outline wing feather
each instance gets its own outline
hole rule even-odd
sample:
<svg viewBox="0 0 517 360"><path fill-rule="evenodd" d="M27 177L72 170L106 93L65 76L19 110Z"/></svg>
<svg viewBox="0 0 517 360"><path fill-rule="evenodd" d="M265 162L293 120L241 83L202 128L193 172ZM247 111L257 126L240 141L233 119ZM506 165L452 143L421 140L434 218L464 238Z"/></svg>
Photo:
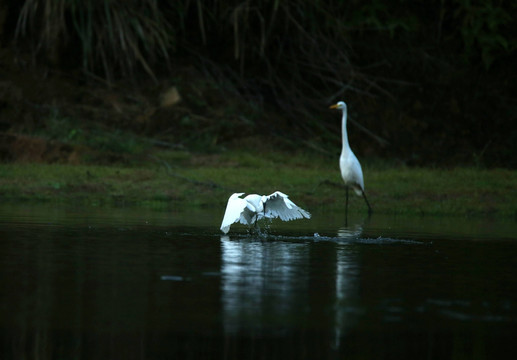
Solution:
<svg viewBox="0 0 517 360"><path fill-rule="evenodd" d="M225 212L222 223L220 229L225 234L229 232L230 227L233 223L240 222L246 224L242 219L246 219L246 215L243 215L246 208L247 202L239 197L245 193L236 193L232 194L228 200Z"/></svg>
<svg viewBox="0 0 517 360"><path fill-rule="evenodd" d="M248 204L246 204L246 206L241 213L239 220L240 223L244 225L250 225L255 221L255 217L256 213L249 208Z"/></svg>
<svg viewBox="0 0 517 360"><path fill-rule="evenodd" d="M270 218L279 218L284 221L287 221L304 218L309 218L311 217L310 213L303 209L299 207L293 202L289 199L287 195L279 191L277 191L269 196L265 196L264 202L265 210L265 217Z"/></svg>

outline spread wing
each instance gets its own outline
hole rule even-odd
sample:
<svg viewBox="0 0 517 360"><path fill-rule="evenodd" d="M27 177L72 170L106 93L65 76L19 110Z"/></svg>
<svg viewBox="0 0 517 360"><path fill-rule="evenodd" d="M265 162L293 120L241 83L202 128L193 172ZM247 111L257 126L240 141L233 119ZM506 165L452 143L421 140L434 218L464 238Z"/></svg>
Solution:
<svg viewBox="0 0 517 360"><path fill-rule="evenodd" d="M309 218L311 217L310 213L299 207L293 202L289 199L287 195L279 191L267 196L264 196L263 201L265 209L265 218L275 218L279 217L282 221L287 221L304 218Z"/></svg>
<svg viewBox="0 0 517 360"><path fill-rule="evenodd" d="M255 211L251 210L249 204L248 202L243 210L239 219L240 224L249 225L253 224L256 220L256 215Z"/></svg>
<svg viewBox="0 0 517 360"><path fill-rule="evenodd" d="M247 216L249 212L247 208L247 202L239 197L245 193L236 193L232 194L228 200L225 213L223 219L220 229L223 233L227 234L232 224L240 221L241 223L246 224Z"/></svg>

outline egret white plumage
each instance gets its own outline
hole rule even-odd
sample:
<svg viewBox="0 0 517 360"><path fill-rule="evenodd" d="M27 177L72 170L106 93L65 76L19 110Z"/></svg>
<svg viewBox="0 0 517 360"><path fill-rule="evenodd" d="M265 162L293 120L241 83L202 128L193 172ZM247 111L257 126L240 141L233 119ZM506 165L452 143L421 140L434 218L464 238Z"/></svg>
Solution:
<svg viewBox="0 0 517 360"><path fill-rule="evenodd" d="M336 104L329 107L332 109L337 109L342 110L342 151L340 157L340 168L342 177L346 187L346 212L348 209L348 192L349 188L353 189L357 195L361 196L362 195L368 207L368 212L371 213L372 209L367 199L364 189L364 183L361 165L349 145L347 133L347 106L345 102L340 101Z"/></svg>
<svg viewBox="0 0 517 360"><path fill-rule="evenodd" d="M235 193L230 196L228 200L226 209L220 229L224 234L228 233L232 224L239 222L245 225L254 225L259 220L263 218L279 218L284 221L288 221L298 219L311 217L310 213L299 207L289 199L287 194L277 191L269 195L250 194L243 198L240 197L245 193Z"/></svg>

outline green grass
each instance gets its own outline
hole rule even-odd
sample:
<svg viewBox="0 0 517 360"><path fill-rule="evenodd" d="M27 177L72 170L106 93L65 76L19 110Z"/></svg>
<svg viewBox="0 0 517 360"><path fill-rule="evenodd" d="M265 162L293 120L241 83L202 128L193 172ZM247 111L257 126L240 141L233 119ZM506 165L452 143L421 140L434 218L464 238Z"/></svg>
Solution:
<svg viewBox="0 0 517 360"><path fill-rule="evenodd" d="M344 208L345 191L341 181L336 159L311 158L305 155L288 155L280 153L267 153L260 156L245 152L201 156L167 152L155 157L161 161L150 162L140 166L123 167L119 166L23 164L0 164L0 198L5 202L25 201L68 202L82 202L99 205L107 205L120 203L145 205L158 203L193 207L210 206L223 207L229 195L234 192L270 193L278 189L286 193L298 204L309 209L340 210ZM490 215L517 217L517 171L494 169L457 168L448 170L438 169L413 169L402 167L380 167L366 163L364 169L366 190L375 213L475 216ZM362 198L352 195L350 199L350 212L366 212Z"/></svg>

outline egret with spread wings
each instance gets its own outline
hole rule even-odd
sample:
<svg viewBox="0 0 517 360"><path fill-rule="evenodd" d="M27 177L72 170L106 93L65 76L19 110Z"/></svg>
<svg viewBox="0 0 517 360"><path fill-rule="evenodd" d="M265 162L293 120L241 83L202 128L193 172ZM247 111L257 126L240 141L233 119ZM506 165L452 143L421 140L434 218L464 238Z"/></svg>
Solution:
<svg viewBox="0 0 517 360"><path fill-rule="evenodd" d="M254 225L259 220L263 218L279 218L284 221L288 221L298 219L311 217L310 213L299 207L289 199L287 194L277 191L269 195L250 194L243 198L240 197L245 193L235 193L230 196L220 229L225 234L229 232L231 225L238 222L245 225Z"/></svg>

